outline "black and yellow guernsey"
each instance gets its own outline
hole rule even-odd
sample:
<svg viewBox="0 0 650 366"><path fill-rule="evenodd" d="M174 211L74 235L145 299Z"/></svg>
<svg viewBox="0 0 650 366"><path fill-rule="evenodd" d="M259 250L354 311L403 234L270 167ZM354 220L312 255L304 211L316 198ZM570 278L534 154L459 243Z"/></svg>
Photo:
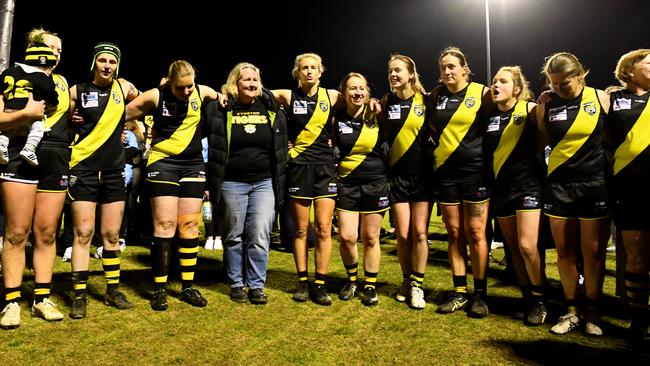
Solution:
<svg viewBox="0 0 650 366"><path fill-rule="evenodd" d="M534 122L529 118L527 101L518 101L510 110L502 112L495 108L495 113L490 116L484 137L484 146L485 154L494 182L492 189L497 195L502 192L506 193L514 187L522 189L533 185L539 189L543 174L540 163L537 158L537 128Z"/></svg>
<svg viewBox="0 0 650 366"><path fill-rule="evenodd" d="M115 80L106 87L99 87L89 82L77 85L77 108L84 122L77 130L77 138L73 145L70 164L71 170L96 171L123 170L125 162L124 147L121 138L124 125L125 109L125 98L119 82Z"/></svg>
<svg viewBox="0 0 650 366"><path fill-rule="evenodd" d="M69 117L68 113L70 104L70 96L69 87L65 79L61 76L57 74L51 74L55 84L59 102L56 108L47 113L45 124L46 129L50 131L45 133L40 145L54 147L68 147L72 141L74 134L69 125Z"/></svg>
<svg viewBox="0 0 650 366"><path fill-rule="evenodd" d="M606 163L602 141L603 119L602 109L595 88L584 87L580 95L571 100L562 99L556 94L552 92L550 102L545 105L544 121L551 150L548 161L547 180L557 182L583 182L604 179Z"/></svg>
<svg viewBox="0 0 650 366"><path fill-rule="evenodd" d="M163 86L158 89L160 94L158 106L153 114L153 137L151 149L147 164L149 166L155 163L187 166L203 164L201 137L201 125L200 127L202 101L197 86L186 101L179 101L168 86Z"/></svg>
<svg viewBox="0 0 650 366"><path fill-rule="evenodd" d="M339 181L356 184L365 184L386 178L386 157L383 148L383 140L377 119L370 115L369 110L365 109L358 119L345 112L337 113L335 129L335 141L340 153L340 160L338 166L338 177Z"/></svg>
<svg viewBox="0 0 650 366"><path fill-rule="evenodd" d="M289 140L293 142L294 147L289 150L289 162L296 164L329 164L333 163L333 153L329 142L331 138L330 119L332 108L330 100L326 89L319 87L317 93L311 97L307 95L299 88L292 92L291 102L288 111L289 120L288 129Z"/></svg>
<svg viewBox="0 0 650 366"><path fill-rule="evenodd" d="M622 90L610 94L611 106L606 122L611 133L612 141L615 149L613 171L616 180L623 182L630 179L627 183L637 182L641 181L645 183L650 177L650 109L649 102L650 92L638 96L628 90Z"/></svg>
<svg viewBox="0 0 650 366"><path fill-rule="evenodd" d="M404 176L426 174L431 173L431 158L426 149L429 134L428 127L425 123L425 116L427 111L424 101L424 97L421 93L417 92L410 98L403 100L393 93L388 94L386 102L386 115L387 121L385 125L387 141L389 145L388 160L389 172L391 176Z"/></svg>
<svg viewBox="0 0 650 366"><path fill-rule="evenodd" d="M484 165L483 150L482 146L486 120L482 106L483 91L485 87L481 84L471 82L464 89L457 93L451 93L444 85L437 87L435 105L431 110L432 136L436 145L434 152L434 171L437 178L448 181L466 181L475 179L483 173Z"/></svg>

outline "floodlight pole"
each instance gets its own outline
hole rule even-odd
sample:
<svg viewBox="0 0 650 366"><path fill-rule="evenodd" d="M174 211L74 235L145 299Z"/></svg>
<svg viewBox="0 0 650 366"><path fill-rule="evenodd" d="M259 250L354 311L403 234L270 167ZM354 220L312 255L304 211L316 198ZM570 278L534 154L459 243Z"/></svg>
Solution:
<svg viewBox="0 0 650 366"><path fill-rule="evenodd" d="M488 86L492 84L491 65L491 56L490 37L490 33L489 10L489 0L485 0L485 13L486 35L486 47L487 71L486 76L487 74L487 84Z"/></svg>
<svg viewBox="0 0 650 366"><path fill-rule="evenodd" d="M7 68L9 61L12 34L13 20L15 5L15 0L0 0L0 72Z"/></svg>

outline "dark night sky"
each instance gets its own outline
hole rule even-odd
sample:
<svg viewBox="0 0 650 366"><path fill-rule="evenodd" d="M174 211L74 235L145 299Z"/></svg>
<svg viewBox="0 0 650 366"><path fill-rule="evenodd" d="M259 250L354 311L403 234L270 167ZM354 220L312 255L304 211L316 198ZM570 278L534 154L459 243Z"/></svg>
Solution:
<svg viewBox="0 0 650 366"><path fill-rule="evenodd" d="M154 87L174 59L187 59L198 69L197 82L217 88L224 82L228 71L239 61L249 61L261 67L264 85L271 88L293 88L295 84L290 75L294 57L301 52L316 52L322 56L327 70L321 83L328 88L336 88L340 79L351 70L367 75L380 95L387 91L386 63L390 53L399 52L413 57L428 91L438 79L437 54L447 45L458 45L466 53L476 81L486 83L485 17L484 0L429 0L263 1L178 1L168 7L169 1L70 1L16 0L11 55L12 62L21 59L24 53L24 36L30 28L40 26L58 33L63 39L63 58L58 70L73 84L87 77L91 61L92 46L99 41L113 41L121 47L123 56L119 73L143 90ZM587 83L601 89L615 82L612 72L619 56L630 50L650 46L648 28L650 17L650 0L490 0L492 73L505 64L520 64L533 84L533 91L538 92L542 85L540 70L545 56L557 51L571 51L592 71ZM272 18L271 12L282 14Z"/></svg>

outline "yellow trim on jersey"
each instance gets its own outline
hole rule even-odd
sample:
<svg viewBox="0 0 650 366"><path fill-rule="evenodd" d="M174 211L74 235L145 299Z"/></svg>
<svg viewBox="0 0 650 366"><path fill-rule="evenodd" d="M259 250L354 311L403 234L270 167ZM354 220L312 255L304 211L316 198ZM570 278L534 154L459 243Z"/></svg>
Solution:
<svg viewBox="0 0 650 366"><path fill-rule="evenodd" d="M362 113L363 118L362 127L358 137L350 152L345 156L339 164L339 177L342 178L347 176L350 174L366 159L367 155L371 153L379 138L379 129L376 121L370 121L375 124L373 128L369 127L366 123L367 108Z"/></svg>
<svg viewBox="0 0 650 366"><path fill-rule="evenodd" d="M156 183L165 184L167 184L179 186L181 185L179 183L166 181L156 180L146 179L147 182Z"/></svg>
<svg viewBox="0 0 650 366"><path fill-rule="evenodd" d="M501 169L506 161L510 156L518 143L528 121L527 102L525 101L518 101L515 106L509 121L502 134L493 155L493 169L495 178L497 177Z"/></svg>
<svg viewBox="0 0 650 366"><path fill-rule="evenodd" d="M55 89L57 93L58 99L58 103L56 108L48 114L46 116L45 123L45 127L50 130L58 121L64 120L67 124L67 118L60 118L67 114L69 109L70 103L70 96L69 87L65 79L60 75L56 74L52 74L52 78L55 84Z"/></svg>
<svg viewBox="0 0 650 366"><path fill-rule="evenodd" d="M594 218L586 218L578 217L579 220L586 221L593 221L607 219L611 217L611 215L605 215L607 216L603 216Z"/></svg>
<svg viewBox="0 0 650 366"><path fill-rule="evenodd" d="M53 190L37 189L37 193L64 193L68 190L67 189L57 190Z"/></svg>
<svg viewBox="0 0 650 366"><path fill-rule="evenodd" d="M327 94L327 90L319 87L318 92L318 96L314 112L302 131L299 133L294 142L294 147L289 150L289 157L295 159L310 146L311 146L321 133L328 121L328 117L331 107L328 95ZM325 103L327 107L325 110L321 109L321 103Z"/></svg>
<svg viewBox="0 0 650 366"><path fill-rule="evenodd" d="M470 204L482 204L490 201L490 198L489 198L482 200L478 201L464 200L462 200L462 202Z"/></svg>
<svg viewBox="0 0 650 366"><path fill-rule="evenodd" d="M87 158L103 145L112 135L115 130L118 126L125 112L125 100L119 82L113 80L109 98L106 107L97 123L89 134L82 140L73 145L71 155L70 168L74 167L82 161ZM114 95L120 95L119 102L115 101Z"/></svg>
<svg viewBox="0 0 650 366"><path fill-rule="evenodd" d="M567 217L552 215L553 214L543 213L547 216L551 218L560 219L569 220L567 219L572 219L571 217Z"/></svg>
<svg viewBox="0 0 650 366"><path fill-rule="evenodd" d="M600 105L595 88L585 87L582 96L580 104L580 109L574 121L565 134L565 135L552 150L549 156L547 175L551 175L553 171L572 157L584 144L596 128L600 114ZM592 115L588 113L594 109L585 110L591 107L596 109ZM582 136L577 139L573 136ZM565 137L572 136L570 140Z"/></svg>
<svg viewBox="0 0 650 366"><path fill-rule="evenodd" d="M461 201L453 202L447 202L437 201L437 203L441 205L452 206L456 206L461 204Z"/></svg>
<svg viewBox="0 0 650 366"><path fill-rule="evenodd" d="M409 113L405 121L389 149L389 166L393 167L409 149L412 146L424 124L426 108L423 102L423 96L421 92L416 92L413 98Z"/></svg>
<svg viewBox="0 0 650 366"><path fill-rule="evenodd" d="M196 177L185 177L187 178L182 178L178 181L181 182L204 182L207 180L203 177L204 178Z"/></svg>
<svg viewBox="0 0 650 366"><path fill-rule="evenodd" d="M434 151L434 171L441 167L458 147L471 127L481 106L484 86L473 82L469 84L465 97L454 114L452 116L442 132L440 136L439 144Z"/></svg>
<svg viewBox="0 0 650 366"><path fill-rule="evenodd" d="M650 116L650 103L646 103L646 105L636 121L626 136L624 141L616 150L614 156L614 175L617 174L630 163L650 145Z"/></svg>
<svg viewBox="0 0 650 366"><path fill-rule="evenodd" d="M179 127L173 133L170 137L157 143L151 147L151 151L148 159L147 166L148 166L162 159L180 154L186 149L191 142L201 118L201 106L202 102L198 92L198 88L195 88L189 98L186 116Z"/></svg>

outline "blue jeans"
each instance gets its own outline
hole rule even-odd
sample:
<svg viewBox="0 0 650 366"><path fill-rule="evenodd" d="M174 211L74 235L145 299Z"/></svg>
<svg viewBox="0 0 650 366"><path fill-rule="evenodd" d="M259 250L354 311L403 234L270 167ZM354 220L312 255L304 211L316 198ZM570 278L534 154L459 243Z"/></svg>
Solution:
<svg viewBox="0 0 650 366"><path fill-rule="evenodd" d="M252 183L225 181L222 187L222 198L224 215L223 220L223 240L225 255L226 272L228 281L231 287L241 287L245 284L249 289L263 288L266 280L270 242L270 235L275 214L275 201L271 178Z"/></svg>

